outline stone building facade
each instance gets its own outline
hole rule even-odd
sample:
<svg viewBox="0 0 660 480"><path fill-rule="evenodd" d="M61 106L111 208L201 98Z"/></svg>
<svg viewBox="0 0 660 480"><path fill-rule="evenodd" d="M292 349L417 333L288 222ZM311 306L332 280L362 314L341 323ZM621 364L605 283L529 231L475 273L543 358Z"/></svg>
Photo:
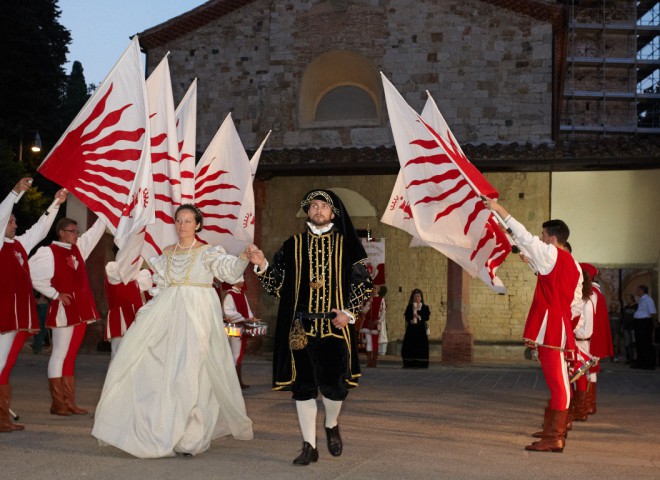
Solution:
<svg viewBox="0 0 660 480"><path fill-rule="evenodd" d="M393 343L403 337L403 312L412 288L421 288L431 309L431 339L441 340L447 317L447 258L430 248L408 249L410 235L379 222L399 170L379 74L384 73L414 109L420 111L430 92L468 156L486 174L513 215L535 232L550 214L551 170L559 168L581 168L580 145L558 143L566 52L567 9L560 3L547 0L285 0L212 0L191 11L138 34L151 72L168 51L175 101L179 101L195 77L198 82L197 147L202 152L229 112L247 149L254 150L269 131L273 131L262 156L255 184L257 203L257 243L271 256L287 237L303 228L302 219L296 217L300 197L312 187L342 187L358 193L376 209L377 216L355 218L356 227L386 239L388 299L388 332ZM509 291L498 297L476 279L469 282L468 329L476 342L518 343L535 284L534 274L512 255L499 272ZM254 308L265 321L275 322L276 302L262 294L248 275ZM621 162L621 150L639 147L639 141L616 140L617 153L599 161ZM644 164L653 149L637 159Z"/></svg>

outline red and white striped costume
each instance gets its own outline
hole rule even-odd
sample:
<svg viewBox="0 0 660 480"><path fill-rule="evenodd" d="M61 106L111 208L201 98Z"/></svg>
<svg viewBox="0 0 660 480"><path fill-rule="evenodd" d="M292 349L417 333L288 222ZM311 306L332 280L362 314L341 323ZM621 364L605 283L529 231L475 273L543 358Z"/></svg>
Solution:
<svg viewBox="0 0 660 480"><path fill-rule="evenodd" d="M84 263L101 238L105 230L103 222L99 219L83 234L78 239L76 245L55 241L49 246L39 248L35 254L29 261L33 287L51 300L45 325L53 329L53 347L48 368L48 378L55 378L74 375L75 359L84 336L87 324L98 321L100 316L96 308ZM59 299L60 293L71 294L72 300L66 307Z"/></svg>
<svg viewBox="0 0 660 480"><path fill-rule="evenodd" d="M121 339L134 321L137 311L143 306L144 302L141 292L147 290L152 286L151 273L147 270L140 270L137 278L125 284L121 280L118 263L113 261L106 264L105 292L108 305L108 311L104 336L105 340L112 343L112 357L113 359Z"/></svg>
<svg viewBox="0 0 660 480"><path fill-rule="evenodd" d="M512 232L517 244L521 246L533 262L537 270L537 283L532 304L524 327L523 338L527 343L532 343L537 346L539 359L551 395L550 408L554 410L563 411L567 410L570 402L570 388L565 353L574 348L574 338L571 326L571 319L581 313L583 303L582 298L582 273L577 263L569 253L541 240L527 231L523 225L510 216L505 220Z"/></svg>
<svg viewBox="0 0 660 480"><path fill-rule="evenodd" d="M59 208L54 202L32 227L22 235L11 238L4 237L0 251L0 265L2 272L0 279L0 385L7 385L10 373L27 337L39 331L39 324L31 281L28 254L35 246L45 238L53 223ZM18 194L12 191L0 205L0 227L4 233L11 218L11 212Z"/></svg>

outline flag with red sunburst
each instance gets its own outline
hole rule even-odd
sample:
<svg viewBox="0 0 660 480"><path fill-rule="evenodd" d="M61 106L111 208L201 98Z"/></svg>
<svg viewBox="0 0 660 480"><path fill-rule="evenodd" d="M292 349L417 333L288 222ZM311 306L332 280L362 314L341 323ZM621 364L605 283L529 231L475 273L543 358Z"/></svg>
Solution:
<svg viewBox="0 0 660 480"><path fill-rule="evenodd" d="M229 253L236 255L240 254L248 243L234 236L248 185L252 180L252 172L249 159L236 130L230 113L224 121L201 158L196 168L195 183L195 205L202 211L204 218L203 230L198 234L202 240L212 245L220 245Z"/></svg>
<svg viewBox="0 0 660 480"><path fill-rule="evenodd" d="M430 97L421 116L410 107L387 79L382 75L388 111L401 169L387 207L381 221L404 230L414 236L410 246L429 246L439 251L457 263L474 277L478 277L497 293L503 293L507 290L495 273L510 251L510 244L490 212L485 207L479 195L498 198L498 192L466 157L434 102Z"/></svg>
<svg viewBox="0 0 660 480"><path fill-rule="evenodd" d="M38 171L47 178L66 188L99 217L115 235L115 242L120 248L130 236L154 220L154 192L150 158L150 136L145 84L138 40L135 36L130 45L39 167Z"/></svg>

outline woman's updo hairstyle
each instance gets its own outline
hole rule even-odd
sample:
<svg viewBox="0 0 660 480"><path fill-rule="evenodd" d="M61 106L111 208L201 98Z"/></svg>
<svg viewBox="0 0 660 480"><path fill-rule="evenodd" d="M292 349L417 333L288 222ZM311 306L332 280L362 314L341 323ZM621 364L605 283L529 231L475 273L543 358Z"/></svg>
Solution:
<svg viewBox="0 0 660 480"><path fill-rule="evenodd" d="M201 232L203 228L203 215L201 211L198 207L193 204L182 204L176 209L175 216L175 220L181 210L188 210L194 213L195 221L198 226L195 231L197 233Z"/></svg>

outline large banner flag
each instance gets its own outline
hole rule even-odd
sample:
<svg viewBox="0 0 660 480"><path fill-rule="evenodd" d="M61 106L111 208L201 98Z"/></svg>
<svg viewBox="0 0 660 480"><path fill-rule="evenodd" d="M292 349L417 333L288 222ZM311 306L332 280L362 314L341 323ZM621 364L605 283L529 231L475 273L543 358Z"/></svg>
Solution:
<svg viewBox="0 0 660 480"><path fill-rule="evenodd" d="M252 170L249 159L236 130L230 113L224 121L204 153L197 166L195 178L195 204L204 214L204 229L199 234L199 238L212 245L220 245L230 254L239 255L244 249L248 242L235 239L234 234L248 186L252 181Z"/></svg>
<svg viewBox="0 0 660 480"><path fill-rule="evenodd" d="M140 49L137 36L132 41L108 75L72 122L37 170L45 177L66 188L91 210L100 217L115 236L115 243L121 248L128 238L154 220L154 191L150 159L150 128L148 118L147 95L142 66Z"/></svg>
<svg viewBox="0 0 660 480"><path fill-rule="evenodd" d="M196 139L196 116L197 94L197 78L192 83L187 92L175 110L177 137L178 141L179 159L181 183L181 204L194 203L195 169Z"/></svg>
<svg viewBox="0 0 660 480"><path fill-rule="evenodd" d="M174 226L174 212L181 203L181 189L178 141L173 97L168 59L167 54L149 76L146 82L148 98L151 139L151 160L155 193L155 222L147 226L142 254L143 258L148 260L162 253L162 249L169 245L173 245L177 240L177 235Z"/></svg>
<svg viewBox="0 0 660 480"><path fill-rule="evenodd" d="M479 194L497 198L499 193L467 159L430 96L421 117L405 101L387 79L383 76L386 100L391 124L401 168L386 211L381 221L406 231L414 237L412 246L424 245L433 247L460 265L473 277L477 276L498 293L505 293L505 288L495 271L503 261L510 250L510 244L499 228L490 211L485 208Z"/></svg>
<svg viewBox="0 0 660 480"><path fill-rule="evenodd" d="M253 183L263 149L270 135L270 130L259 147L250 160L251 179L248 183L239 213L235 228L232 233L234 238L245 243L245 245L250 244L254 242L255 210L256 210Z"/></svg>

